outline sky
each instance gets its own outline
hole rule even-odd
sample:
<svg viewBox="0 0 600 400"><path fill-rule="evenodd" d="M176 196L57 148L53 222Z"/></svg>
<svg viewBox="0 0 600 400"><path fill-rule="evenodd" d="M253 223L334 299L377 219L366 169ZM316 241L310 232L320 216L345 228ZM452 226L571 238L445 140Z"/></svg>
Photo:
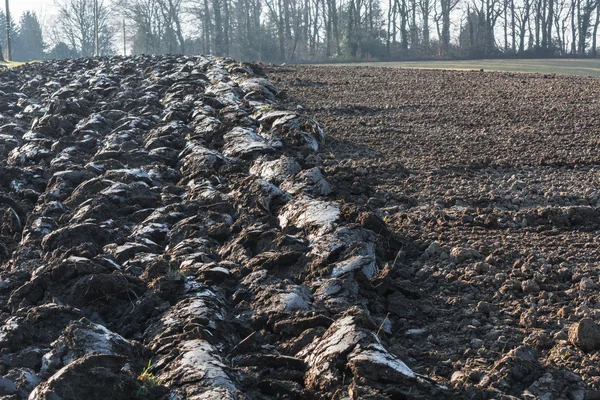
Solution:
<svg viewBox="0 0 600 400"><path fill-rule="evenodd" d="M54 4L54 0L9 0L10 11L13 19L17 22L23 12L28 10L35 11L38 15L41 21L53 13ZM0 6L5 12L5 1L0 1Z"/></svg>

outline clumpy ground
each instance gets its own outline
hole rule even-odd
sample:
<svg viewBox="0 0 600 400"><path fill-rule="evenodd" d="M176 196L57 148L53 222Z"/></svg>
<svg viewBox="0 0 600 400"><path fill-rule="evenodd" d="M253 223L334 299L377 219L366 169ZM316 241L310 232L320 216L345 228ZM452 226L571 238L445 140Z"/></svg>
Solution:
<svg viewBox="0 0 600 400"><path fill-rule="evenodd" d="M415 372L426 374L472 398L498 398L509 395L525 398L596 398L600 384L597 361L600 338L594 325L580 322L600 318L598 232L600 220L598 205L600 102L600 81L596 78L527 74L375 68L288 66L269 69L269 76L281 86L287 96L322 123L329 136L322 152L325 173L338 189L336 196L373 210L392 230L408 240L395 265L396 277L377 310L390 320L390 332L385 335L391 347Z"/></svg>
<svg viewBox="0 0 600 400"><path fill-rule="evenodd" d="M28 65L0 72L0 399L346 399L484 399L488 398L591 399L600 397L597 358L600 341L596 231L600 223L596 185L597 79L552 76L388 69L258 65L210 56L140 56L124 58L62 60Z"/></svg>

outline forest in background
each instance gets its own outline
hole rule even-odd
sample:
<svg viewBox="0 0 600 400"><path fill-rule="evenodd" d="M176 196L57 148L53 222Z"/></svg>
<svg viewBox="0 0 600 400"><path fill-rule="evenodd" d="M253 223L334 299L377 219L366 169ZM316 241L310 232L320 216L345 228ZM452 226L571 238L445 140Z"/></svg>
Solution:
<svg viewBox="0 0 600 400"><path fill-rule="evenodd" d="M315 62L515 57L596 57L598 29L600 23L600 0L55 0L54 18L44 27L35 12L27 11L16 21L11 20L12 60L23 61L96 55L95 26L98 30L98 51L100 55L181 53L186 54L211 54L239 59L269 62ZM0 45L6 50L6 30L0 32ZM5 26L6 16L3 10L0 14L0 26Z"/></svg>

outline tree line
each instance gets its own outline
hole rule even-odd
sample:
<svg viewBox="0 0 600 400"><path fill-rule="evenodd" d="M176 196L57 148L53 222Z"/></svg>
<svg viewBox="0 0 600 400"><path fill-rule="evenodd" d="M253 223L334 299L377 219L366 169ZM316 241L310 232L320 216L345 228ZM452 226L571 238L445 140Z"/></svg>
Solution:
<svg viewBox="0 0 600 400"><path fill-rule="evenodd" d="M25 11L21 16L17 25L11 17L10 31L10 35L12 47L12 58L16 60L30 61L45 58L50 54L46 52L47 47L44 43L42 26L35 12L29 11ZM0 45L3 50L7 50L7 42L6 21L6 15L4 11L0 9Z"/></svg>
<svg viewBox="0 0 600 400"><path fill-rule="evenodd" d="M12 23L13 59L25 61L34 59L90 56L95 54L97 40L100 55L154 53L214 54L244 60L258 60L270 62L310 62L360 60L389 60L438 58L596 56L598 29L600 22L600 0L55 0L56 17L51 26L43 31L36 14L29 11L22 15L18 24ZM0 44L5 48L6 32L0 34ZM0 25L6 19L3 11L0 15Z"/></svg>

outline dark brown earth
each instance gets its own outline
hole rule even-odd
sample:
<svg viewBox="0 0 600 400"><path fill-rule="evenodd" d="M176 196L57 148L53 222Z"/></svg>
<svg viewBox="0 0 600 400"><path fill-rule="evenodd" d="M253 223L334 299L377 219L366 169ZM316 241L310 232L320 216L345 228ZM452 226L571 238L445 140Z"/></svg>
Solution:
<svg viewBox="0 0 600 400"><path fill-rule="evenodd" d="M567 399L600 398L599 336L596 323L600 317L598 232L600 228L599 179L600 80L596 78L469 71L433 71L385 68L288 66L267 68L268 76L280 86L290 103L297 104L322 124L329 136L321 154L328 178L336 185L338 199L352 200L374 211L391 229L406 239L393 272L396 277L383 296L385 300L370 309L392 322L384 337L390 348L416 372L432 377L439 383L458 390L460 398L522 398Z"/></svg>
<svg viewBox="0 0 600 400"><path fill-rule="evenodd" d="M262 66L217 57L168 55L62 60L32 64L0 72L0 400L211 399L590 399L599 398L600 311L597 234L600 224L597 189L598 80L585 78L457 72Z"/></svg>
<svg viewBox="0 0 600 400"><path fill-rule="evenodd" d="M0 275L0 400L210 399L455 398L463 392L442 387L434 375L414 373L402 360L413 360L390 340L407 304L421 305L421 284L397 264L403 257L421 257L420 243L391 231L374 207L348 191L346 181L331 182L322 172L332 164L319 152L327 135L313 119L297 110L264 75L262 67L217 57L168 55L62 60L32 64L0 72L0 207L2 211ZM588 334L582 346L596 346Z"/></svg>

